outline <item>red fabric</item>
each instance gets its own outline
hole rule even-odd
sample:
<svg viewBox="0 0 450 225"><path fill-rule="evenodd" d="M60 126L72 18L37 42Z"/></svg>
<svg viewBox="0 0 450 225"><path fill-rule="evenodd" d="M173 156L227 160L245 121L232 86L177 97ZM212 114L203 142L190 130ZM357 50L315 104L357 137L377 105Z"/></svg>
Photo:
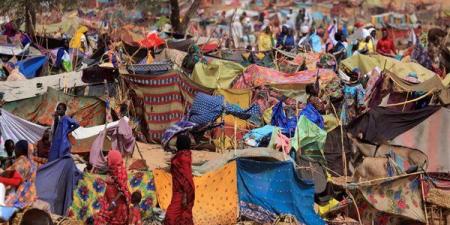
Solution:
<svg viewBox="0 0 450 225"><path fill-rule="evenodd" d="M389 38L383 39L383 38L379 40L376 47L377 52L383 55L385 55L389 56L395 54L396 52L395 46L393 40Z"/></svg>
<svg viewBox="0 0 450 225"><path fill-rule="evenodd" d="M129 225L142 225L140 209L137 207L132 207L130 210L130 218Z"/></svg>
<svg viewBox="0 0 450 225"><path fill-rule="evenodd" d="M207 43L203 45L200 45L199 47L203 53L209 53L214 51L218 49L218 47L219 47L217 43L213 42L211 43Z"/></svg>
<svg viewBox="0 0 450 225"><path fill-rule="evenodd" d="M181 150L183 151L178 151L171 161L171 171L173 183L173 193L171 202L167 210L164 225L194 225L193 220L192 209L194 204L195 198L195 191L193 179L192 175L191 162L192 164L191 151L189 150ZM184 205L183 203L183 198L187 199Z"/></svg>
<svg viewBox="0 0 450 225"><path fill-rule="evenodd" d="M0 177L0 183L2 183L6 186L13 186L17 188L22 182L23 180L20 174L16 171L14 171L12 177L10 178L4 177Z"/></svg>
<svg viewBox="0 0 450 225"><path fill-rule="evenodd" d="M139 44L143 47L148 48L157 47L161 45L165 44L165 41L159 37L156 33L151 33L144 39L140 41L139 40Z"/></svg>
<svg viewBox="0 0 450 225"><path fill-rule="evenodd" d="M108 164L110 176L107 180L107 185L104 196L100 199L100 203L101 207L100 212L96 216L94 224L97 225L102 225L106 224L113 225L127 225L129 218L129 213L130 193L128 189L127 182L127 175L123 160L120 152L116 150L110 150L108 154ZM111 205L114 200L116 205L115 208Z"/></svg>

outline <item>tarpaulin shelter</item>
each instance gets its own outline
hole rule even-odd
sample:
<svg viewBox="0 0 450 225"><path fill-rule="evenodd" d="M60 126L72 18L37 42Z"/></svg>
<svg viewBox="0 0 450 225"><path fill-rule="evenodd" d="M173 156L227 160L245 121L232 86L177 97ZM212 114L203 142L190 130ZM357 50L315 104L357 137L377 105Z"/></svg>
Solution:
<svg viewBox="0 0 450 225"><path fill-rule="evenodd" d="M272 69L255 65L251 65L244 70L243 75L236 79L233 85L233 88L252 88L262 86L272 86L293 89L304 89L307 84L315 83L317 77L318 75L321 82L325 82L329 81L337 75L331 70L325 69L311 70L301 71L296 73L290 74L285 73Z"/></svg>
<svg viewBox="0 0 450 225"><path fill-rule="evenodd" d="M216 170L207 172L206 174L193 178L195 186L195 199L194 206L192 211L194 224L199 225L224 224L236 224L238 216L237 213L238 201L236 171L236 162L233 161ZM160 169L155 169L154 171L156 188L158 201L160 207L165 211L169 207L172 196L172 178L170 172Z"/></svg>
<svg viewBox="0 0 450 225"><path fill-rule="evenodd" d="M247 159L237 159L237 180L239 199L240 215L261 223L272 223L279 214L289 214L294 216L302 224L318 225L326 223L314 212L314 186L312 182L301 180L296 176L293 162L269 162L255 161Z"/></svg>
<svg viewBox="0 0 450 225"><path fill-rule="evenodd" d="M450 132L450 109L446 108L440 108L430 116L410 129L393 138L391 142L393 144L399 145L421 150L423 152L427 155L429 160L427 162L428 165L427 170L431 172L450 172L450 155L448 152L448 148L450 145L450 140L449 136Z"/></svg>
<svg viewBox="0 0 450 225"><path fill-rule="evenodd" d="M230 61L220 60L213 60L207 64L203 63L197 63L192 74L192 80L198 84L202 85L209 88L216 89L226 89L230 88L233 81L236 77L240 75L244 71L244 67L239 64Z"/></svg>
<svg viewBox="0 0 450 225"><path fill-rule="evenodd" d="M406 78L409 74L414 73L417 75L419 81L423 82L436 76L436 74L417 63L411 62L402 62L390 57L386 57L381 55L368 55L358 54L351 57L341 61L341 65L342 65L351 71L356 68L359 68L362 74L366 74L372 71L376 67L380 68L383 70L385 69L391 72L401 78Z"/></svg>
<svg viewBox="0 0 450 225"><path fill-rule="evenodd" d="M105 103L98 98L73 96L49 87L46 93L32 98L6 103L3 107L5 109L13 114L18 116L31 122L49 126L53 124L53 114L56 108L57 104L61 102L66 103L68 109L67 110L66 114L74 117L81 125L86 127L95 125L104 124L105 120Z"/></svg>
<svg viewBox="0 0 450 225"><path fill-rule="evenodd" d="M199 92L208 93L212 93L212 91L193 82L188 78L173 71L168 72L160 75L143 75L121 74L121 76L134 90L137 96L135 106L140 108L144 114L143 116L147 126L144 130L149 131L144 135L152 142L160 142L165 130L174 123L182 119L194 100L194 96Z"/></svg>
<svg viewBox="0 0 450 225"><path fill-rule="evenodd" d="M25 140L31 143L37 143L41 138L45 130L45 127L38 125L21 118L10 113L4 109L0 109L0 131L1 137L4 141L10 139L12 139L15 143L20 140ZM2 149L4 143L0 143Z"/></svg>

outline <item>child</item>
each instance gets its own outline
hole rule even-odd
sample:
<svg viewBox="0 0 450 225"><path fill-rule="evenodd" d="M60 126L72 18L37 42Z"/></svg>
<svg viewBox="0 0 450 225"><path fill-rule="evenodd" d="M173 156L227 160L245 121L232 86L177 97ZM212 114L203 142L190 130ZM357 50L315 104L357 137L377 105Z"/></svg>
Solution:
<svg viewBox="0 0 450 225"><path fill-rule="evenodd" d="M142 225L140 210L139 205L141 201L142 196L140 192L138 191L136 191L132 193L131 198L131 202L132 206L130 209L129 225Z"/></svg>
<svg viewBox="0 0 450 225"><path fill-rule="evenodd" d="M13 155L15 147L14 141L10 139L7 139L4 144L4 148L7 154L7 157L2 159L2 169L5 169L11 166L14 162L14 157Z"/></svg>

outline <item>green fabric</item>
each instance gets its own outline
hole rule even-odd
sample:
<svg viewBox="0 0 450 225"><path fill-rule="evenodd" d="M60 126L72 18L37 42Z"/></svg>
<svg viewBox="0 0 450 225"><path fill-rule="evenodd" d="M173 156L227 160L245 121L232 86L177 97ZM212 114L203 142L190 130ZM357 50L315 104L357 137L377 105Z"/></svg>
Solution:
<svg viewBox="0 0 450 225"><path fill-rule="evenodd" d="M237 76L243 73L244 67L237 63L229 61L218 60L214 60L207 64L201 63L197 63L192 74L192 78L194 82L208 88L215 89L226 89L230 88L233 81Z"/></svg>
<svg viewBox="0 0 450 225"><path fill-rule="evenodd" d="M276 150L276 138L279 132L281 132L281 131L279 127L275 127L272 132L271 138L269 143L268 148L275 150Z"/></svg>
<svg viewBox="0 0 450 225"><path fill-rule="evenodd" d="M303 149L301 150L307 151L322 150L326 140L327 132L319 127L314 123L312 122L306 117L303 115L300 116L295 134L291 141L292 146L296 150Z"/></svg>
<svg viewBox="0 0 450 225"><path fill-rule="evenodd" d="M379 55L368 55L358 54L342 61L341 65L345 66L347 69L352 70L356 68L359 68L363 75L371 71L376 67L378 67L383 70L383 68L395 74L401 78L406 78L410 73L414 72L417 74L419 81L423 82L424 81L434 77L435 73L427 69L419 64L412 62L407 62L409 63L399 61L393 58L383 56Z"/></svg>

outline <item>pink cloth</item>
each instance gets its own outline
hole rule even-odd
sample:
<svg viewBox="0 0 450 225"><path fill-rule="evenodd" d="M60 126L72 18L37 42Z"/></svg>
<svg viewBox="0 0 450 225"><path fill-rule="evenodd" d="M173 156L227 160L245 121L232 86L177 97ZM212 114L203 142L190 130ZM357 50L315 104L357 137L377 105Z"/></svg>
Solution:
<svg viewBox="0 0 450 225"><path fill-rule="evenodd" d="M263 67L253 64L246 68L242 76L238 78L233 87L234 88L241 89L250 88L268 85L287 85L294 86L298 85L303 86L307 84L315 83L317 74L318 73L321 81L330 81L337 75L331 70L326 69L301 71L296 73L290 74L285 73L269 68Z"/></svg>
<svg viewBox="0 0 450 225"><path fill-rule="evenodd" d="M133 135L132 130L128 123L127 119L122 118L116 126L110 127L108 128L106 134L104 130L101 132L99 134L91 146L89 162L96 168L102 168L106 167L107 163L102 151L103 151L103 147L105 136L106 135L111 138L112 144L112 149L117 149L123 154L132 154L135 144L135 139Z"/></svg>
<svg viewBox="0 0 450 225"><path fill-rule="evenodd" d="M280 132L278 132L276 136L275 145L276 143L276 149L284 151L284 153L289 154L290 150L291 150L291 146L290 139L284 135Z"/></svg>

